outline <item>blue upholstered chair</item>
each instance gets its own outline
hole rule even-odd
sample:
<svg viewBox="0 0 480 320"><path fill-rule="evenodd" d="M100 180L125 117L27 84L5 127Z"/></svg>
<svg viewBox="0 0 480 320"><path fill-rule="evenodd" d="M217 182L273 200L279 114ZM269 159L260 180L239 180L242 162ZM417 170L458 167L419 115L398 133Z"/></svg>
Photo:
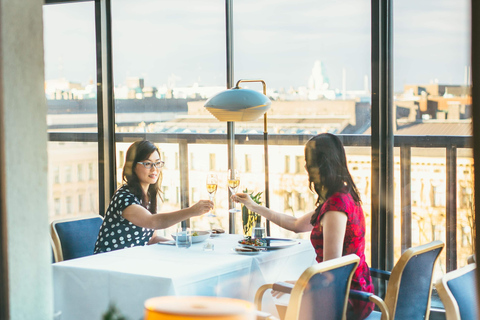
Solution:
<svg viewBox="0 0 480 320"><path fill-rule="evenodd" d="M444 306L447 320L462 320L479 319L479 313L477 303L476 276L476 264L472 263L462 268L449 272L436 282L436 288Z"/></svg>
<svg viewBox="0 0 480 320"><path fill-rule="evenodd" d="M51 222L51 234L54 245L55 254L54 255L56 262L87 256L93 254L95 244L103 219L100 215L93 216L85 216L78 218L58 220Z"/></svg>
<svg viewBox="0 0 480 320"><path fill-rule="evenodd" d="M329 320L346 319L345 315L352 276L358 265L360 259L354 253L337 259L334 259L313 265L305 270L295 284L284 283L266 284L259 288L255 296L255 303L257 310L261 310L262 306L262 297L269 288L291 294L284 318L286 320L308 319L311 320Z"/></svg>
<svg viewBox="0 0 480 320"><path fill-rule="evenodd" d="M417 319L429 319L434 266L445 244L440 241L433 241L433 242L406 250L395 265L391 273L372 269L372 277L378 276L378 277L388 281L387 289L384 301L387 307L388 318L383 310L382 312L373 311L367 320L378 319L406 320ZM362 292L351 290L350 298L368 301L377 302L378 297L374 295Z"/></svg>

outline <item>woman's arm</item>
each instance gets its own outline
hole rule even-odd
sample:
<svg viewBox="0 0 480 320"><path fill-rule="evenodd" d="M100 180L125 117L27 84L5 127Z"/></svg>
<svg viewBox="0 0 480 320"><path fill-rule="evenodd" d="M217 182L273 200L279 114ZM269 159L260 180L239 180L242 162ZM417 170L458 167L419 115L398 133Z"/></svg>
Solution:
<svg viewBox="0 0 480 320"><path fill-rule="evenodd" d="M343 252L343 248L346 229L347 220L347 216L345 212L335 211L327 211L323 216L321 222L323 229L323 238L324 242L323 255L323 260L326 261L332 259L341 257Z"/></svg>
<svg viewBox="0 0 480 320"><path fill-rule="evenodd" d="M146 209L140 205L136 204L132 204L123 210L123 217L138 226L151 229L164 229L189 218L201 215L209 211L213 208L213 202L209 200L201 200L190 207L176 211L165 213L152 214Z"/></svg>
<svg viewBox="0 0 480 320"><path fill-rule="evenodd" d="M242 193L238 193L232 196L232 200L240 203L246 206L250 210L259 214L264 217L268 220L278 225L283 228L297 233L302 232L307 232L312 230L312 226L310 223L310 219L314 212L308 213L298 218L293 216L282 213L276 212L268 208L261 206L257 204L252 200L248 194Z"/></svg>
<svg viewBox="0 0 480 320"><path fill-rule="evenodd" d="M158 230L155 230L150 239L148 243L149 245L158 243L160 242L168 241L172 240L158 235Z"/></svg>

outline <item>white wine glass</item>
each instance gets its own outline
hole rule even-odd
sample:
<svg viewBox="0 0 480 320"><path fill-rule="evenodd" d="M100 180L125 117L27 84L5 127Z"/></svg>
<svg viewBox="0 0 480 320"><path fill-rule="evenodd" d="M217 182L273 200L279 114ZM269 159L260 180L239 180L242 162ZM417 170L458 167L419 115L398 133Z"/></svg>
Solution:
<svg viewBox="0 0 480 320"><path fill-rule="evenodd" d="M232 195L237 193L237 190L240 184L240 176L238 172L238 170L231 170L231 168L228 172L228 185ZM235 208L235 202L233 202L233 206L234 207L229 210L230 213L240 212L240 210Z"/></svg>
<svg viewBox="0 0 480 320"><path fill-rule="evenodd" d="M217 189L218 183L218 179L216 174L209 174L207 175L206 184L207 190L209 194L209 197L210 201L215 202L215 196ZM212 217L216 217L212 207L212 209L208 214L207 216Z"/></svg>

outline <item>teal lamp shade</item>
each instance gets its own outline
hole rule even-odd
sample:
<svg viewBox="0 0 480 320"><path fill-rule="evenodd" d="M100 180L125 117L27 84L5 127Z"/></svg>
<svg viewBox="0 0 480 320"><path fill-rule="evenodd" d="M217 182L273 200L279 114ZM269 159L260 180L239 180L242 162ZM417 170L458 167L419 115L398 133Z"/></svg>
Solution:
<svg viewBox="0 0 480 320"><path fill-rule="evenodd" d="M205 108L215 117L220 121L252 121L256 120L265 114L270 107L271 103L270 99L265 95L256 91L248 89L243 89L235 87L231 89L220 92L206 101Z"/></svg>

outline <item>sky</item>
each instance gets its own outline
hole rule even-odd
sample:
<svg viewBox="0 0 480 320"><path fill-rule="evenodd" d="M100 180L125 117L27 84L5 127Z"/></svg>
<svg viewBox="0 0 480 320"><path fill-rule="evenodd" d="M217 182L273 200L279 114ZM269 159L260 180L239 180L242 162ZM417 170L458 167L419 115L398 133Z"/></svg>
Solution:
<svg viewBox="0 0 480 320"><path fill-rule="evenodd" d="M234 79L264 79L268 87L274 89L307 86L315 61L321 61L331 89L341 89L344 82L347 90L360 90L364 88L365 76L370 80L370 0L344 0L340 1L322 0L238 0L233 3ZM112 4L113 58L115 85L124 84L127 77L143 77L147 86L191 86L196 83L201 86L226 86L225 15L225 0L114 0ZM470 39L469 0L394 0L394 91L401 91L406 84L426 84L436 82L443 84L465 84L466 68L469 64ZM45 71L46 79L65 78L73 82L85 83L95 80L94 2L44 6Z"/></svg>

